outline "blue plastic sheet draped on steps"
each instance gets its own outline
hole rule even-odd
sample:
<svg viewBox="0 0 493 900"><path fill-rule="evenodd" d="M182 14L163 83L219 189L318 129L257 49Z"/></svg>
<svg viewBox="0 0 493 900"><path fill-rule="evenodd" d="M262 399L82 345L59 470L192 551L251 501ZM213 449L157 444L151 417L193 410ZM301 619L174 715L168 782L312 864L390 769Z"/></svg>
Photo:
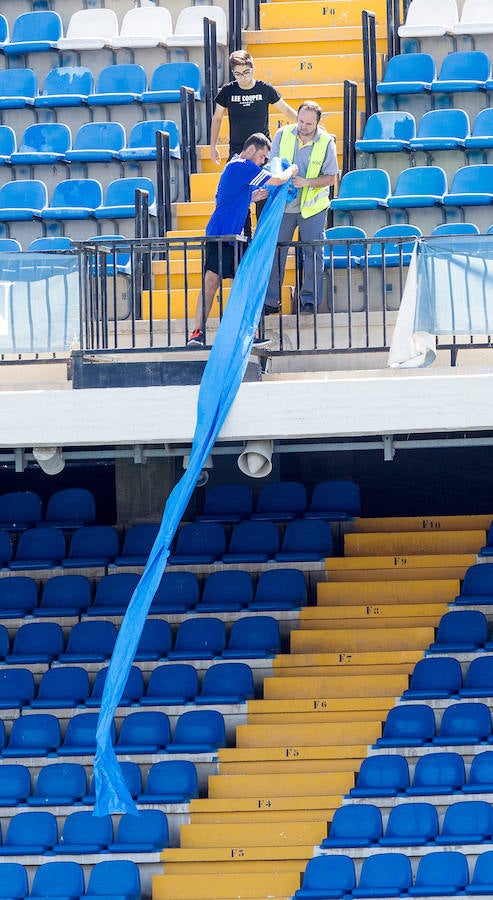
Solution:
<svg viewBox="0 0 493 900"><path fill-rule="evenodd" d="M204 463L210 453L239 388L248 362L253 338L260 318L275 251L278 232L289 190L287 184L272 191L260 218L254 237L238 268L221 323L202 377L198 398L197 421L188 468L167 499L160 528L141 578L135 590L120 628L105 683L97 729L97 747L94 765L96 799L94 814L100 816L110 813L138 812L124 781L112 744L110 733L111 725L133 661L149 608L165 568L171 542L186 508Z"/></svg>

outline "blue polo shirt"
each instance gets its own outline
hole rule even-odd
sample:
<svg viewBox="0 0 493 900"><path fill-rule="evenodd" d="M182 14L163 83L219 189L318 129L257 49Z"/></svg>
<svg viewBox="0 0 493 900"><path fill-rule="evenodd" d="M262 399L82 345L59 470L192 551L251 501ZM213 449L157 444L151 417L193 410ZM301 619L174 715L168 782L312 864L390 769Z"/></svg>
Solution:
<svg viewBox="0 0 493 900"><path fill-rule="evenodd" d="M242 235L245 222L251 201L251 195L254 190L263 186L271 178L271 173L261 168L251 161L235 155L227 164L221 176L216 193L216 207L206 227L206 235Z"/></svg>

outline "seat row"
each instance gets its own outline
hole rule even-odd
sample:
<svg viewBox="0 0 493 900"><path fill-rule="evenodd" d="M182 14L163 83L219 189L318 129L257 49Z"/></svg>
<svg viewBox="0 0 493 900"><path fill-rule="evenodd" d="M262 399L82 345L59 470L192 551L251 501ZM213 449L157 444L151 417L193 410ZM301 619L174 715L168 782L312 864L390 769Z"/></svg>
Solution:
<svg viewBox="0 0 493 900"><path fill-rule="evenodd" d="M358 152L368 154L404 152L410 154L420 151L429 153L439 150L461 150L465 151L486 150L493 148L493 108L482 109L477 113L472 130L468 113L464 109L452 108L450 109L437 109L426 112L422 117L417 128L414 115L407 111L383 111L372 114L366 122L362 138L355 142L355 147Z"/></svg>
<svg viewBox="0 0 493 900"><path fill-rule="evenodd" d="M83 900L87 898L106 897L111 894L125 900L141 900L140 874L138 866L133 860L103 860L95 864L90 871L86 886L83 866L75 861L57 861L47 862L36 868L31 889L29 892L27 869L21 864L16 862L0 862L0 880L2 897L23 900L27 898L57 898L76 897Z"/></svg>
<svg viewBox="0 0 493 900"><path fill-rule="evenodd" d="M438 37L448 34L453 36L470 35L493 34L493 10L488 0L464 0L460 16L456 0L440 0L436 3L430 4L425 0L412 0L407 9L405 23L398 28L399 37Z"/></svg>
<svg viewBox="0 0 493 900"><path fill-rule="evenodd" d="M466 675L463 680L461 664L453 657L426 657L418 662L415 666L411 678L409 689L403 692L402 700L432 699L480 697L493 697L493 655L474 658L469 664Z"/></svg>
<svg viewBox="0 0 493 900"><path fill-rule="evenodd" d="M434 709L424 703L408 703L395 706L389 711L384 725L382 737L378 738L374 746L378 748L397 747L416 747L434 745L473 745L483 743L493 743L493 733L490 707L481 702L460 702L448 706L444 709L440 724L437 726Z"/></svg>
<svg viewBox="0 0 493 900"><path fill-rule="evenodd" d="M301 482L293 481L283 481L270 483L262 487L256 500L250 487L245 484L234 484L214 485L206 490L202 512L195 519L200 522L214 522L234 524L248 517L255 521L268 520L282 522L301 517L310 518L324 518L331 521L344 521L361 515L361 503L359 487L355 482L343 479L321 481L315 485L310 498L305 486Z"/></svg>
<svg viewBox="0 0 493 900"><path fill-rule="evenodd" d="M44 513L41 497L34 491L13 491L0 494L0 528L12 531L21 531L43 522L53 526L73 528L94 522L96 518L96 508L94 495L90 490L83 488L66 488L54 492L48 499Z"/></svg>
<svg viewBox="0 0 493 900"><path fill-rule="evenodd" d="M408 760L400 754L370 756L363 760L357 778L356 786L349 791L349 797L368 798L377 797L384 798L400 796L429 796L453 794L459 792L466 794L480 794L493 792L493 750L484 750L473 757L467 776L463 757L457 752L429 752L418 759L411 779Z"/></svg>
<svg viewBox="0 0 493 900"><path fill-rule="evenodd" d="M181 622L174 637L170 624L162 619L146 619L135 657L136 662L167 660L213 659L217 657L232 659L271 657L280 651L281 644L279 624L275 617L264 615L248 615L234 620L228 637L225 624L221 619L211 616L189 618ZM49 665L55 661L65 664L96 663L108 661L112 654L117 635L117 627L109 620L85 620L72 625L65 643L62 627L56 622L36 622L23 624L16 632L11 650L8 632L4 625L0 625L0 663L24 666L38 663Z"/></svg>
<svg viewBox="0 0 493 900"><path fill-rule="evenodd" d="M435 61L429 53L409 53L397 54L389 59L382 79L376 86L377 95L394 97L404 95L428 94L432 97L440 94L451 95L456 93L485 92L493 90L493 81L490 57L483 51L477 50L451 52L446 55L437 74Z"/></svg>

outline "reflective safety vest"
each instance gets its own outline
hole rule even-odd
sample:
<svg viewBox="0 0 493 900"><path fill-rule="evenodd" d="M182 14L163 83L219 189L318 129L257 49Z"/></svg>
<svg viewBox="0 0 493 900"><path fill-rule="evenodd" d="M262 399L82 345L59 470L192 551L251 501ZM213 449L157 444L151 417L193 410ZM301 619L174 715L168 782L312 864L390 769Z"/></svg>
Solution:
<svg viewBox="0 0 493 900"><path fill-rule="evenodd" d="M329 187L325 187L303 187L301 191L301 215L305 218L310 217L329 207ZM313 143L306 174L306 178L315 178L319 176L329 143L334 138L325 131L320 131L318 140ZM282 130L279 152L280 159L286 158L289 162L293 161L297 138L295 131L297 125L286 125Z"/></svg>

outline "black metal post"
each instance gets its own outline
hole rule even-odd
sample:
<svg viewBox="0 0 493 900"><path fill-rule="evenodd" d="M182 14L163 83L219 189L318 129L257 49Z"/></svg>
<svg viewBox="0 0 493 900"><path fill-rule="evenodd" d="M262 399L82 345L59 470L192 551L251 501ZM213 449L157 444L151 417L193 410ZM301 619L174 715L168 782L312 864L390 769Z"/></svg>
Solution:
<svg viewBox="0 0 493 900"><path fill-rule="evenodd" d="M376 89L377 74L376 55L375 14L364 10L362 13L362 32L363 42L364 64L365 104L365 119L368 119L371 114L377 111L378 107Z"/></svg>
<svg viewBox="0 0 493 900"><path fill-rule="evenodd" d="M191 171L190 160L190 147L189 122L187 104L187 88L181 85L180 92L181 133L182 137L182 161L183 181L184 201L190 202L190 175Z"/></svg>
<svg viewBox="0 0 493 900"><path fill-rule="evenodd" d="M171 228L171 191L170 186L171 176L170 153L170 138L168 132L156 131L156 172L158 233L159 237L164 237Z"/></svg>
<svg viewBox="0 0 493 900"><path fill-rule="evenodd" d="M213 97L211 76L211 30L210 26L211 22L210 18L204 17L203 21L204 43L204 70L205 92L206 126L206 143L210 144L211 122L213 111Z"/></svg>

